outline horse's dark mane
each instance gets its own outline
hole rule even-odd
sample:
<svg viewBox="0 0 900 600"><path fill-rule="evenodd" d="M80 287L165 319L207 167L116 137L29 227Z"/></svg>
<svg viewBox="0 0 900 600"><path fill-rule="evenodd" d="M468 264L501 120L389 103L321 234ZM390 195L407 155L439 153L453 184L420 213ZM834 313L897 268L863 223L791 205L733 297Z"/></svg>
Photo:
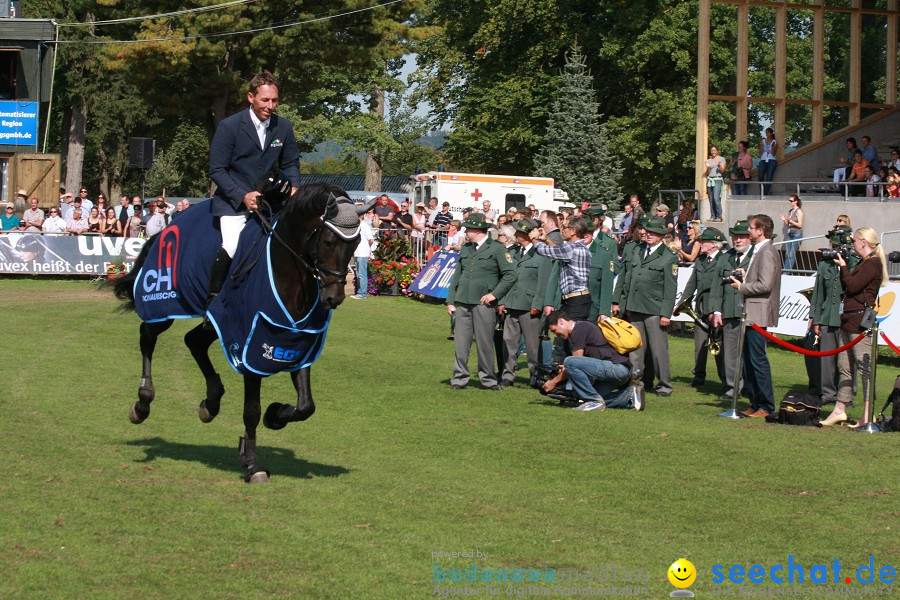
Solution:
<svg viewBox="0 0 900 600"><path fill-rule="evenodd" d="M303 216L307 216L311 214L320 215L324 213L325 207L330 195L337 197L346 197L346 192L340 187L330 184L322 182L316 182L301 186L297 193L286 201L283 213L286 216L295 214Z"/></svg>

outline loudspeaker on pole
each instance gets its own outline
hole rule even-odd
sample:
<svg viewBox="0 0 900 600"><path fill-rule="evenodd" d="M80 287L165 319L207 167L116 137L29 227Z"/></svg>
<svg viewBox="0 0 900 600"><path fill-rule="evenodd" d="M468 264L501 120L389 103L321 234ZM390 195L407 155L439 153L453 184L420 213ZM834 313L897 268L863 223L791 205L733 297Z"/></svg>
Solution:
<svg viewBox="0 0 900 600"><path fill-rule="evenodd" d="M155 140L151 138L135 137L131 137L129 145L129 167L144 170L151 168L155 159Z"/></svg>

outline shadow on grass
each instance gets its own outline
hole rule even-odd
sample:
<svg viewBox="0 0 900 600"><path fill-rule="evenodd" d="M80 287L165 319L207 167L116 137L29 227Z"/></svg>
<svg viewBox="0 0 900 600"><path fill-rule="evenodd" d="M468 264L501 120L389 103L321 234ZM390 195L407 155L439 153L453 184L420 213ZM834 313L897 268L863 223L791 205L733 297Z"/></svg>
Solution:
<svg viewBox="0 0 900 600"><path fill-rule="evenodd" d="M126 445L145 448L145 457L135 462L148 463L160 458L201 463L209 467L230 472L240 472L240 462L237 446L233 447L187 444L171 442L159 437L147 439L127 441ZM274 475L307 479L314 477L334 477L350 473L348 469L338 466L313 463L296 457L293 450L269 447L257 447L259 459Z"/></svg>

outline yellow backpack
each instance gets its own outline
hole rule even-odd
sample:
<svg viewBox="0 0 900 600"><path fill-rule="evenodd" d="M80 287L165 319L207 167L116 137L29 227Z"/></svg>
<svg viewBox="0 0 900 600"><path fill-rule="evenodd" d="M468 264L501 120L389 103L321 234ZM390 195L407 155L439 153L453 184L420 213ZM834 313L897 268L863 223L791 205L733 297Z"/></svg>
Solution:
<svg viewBox="0 0 900 600"><path fill-rule="evenodd" d="M642 340L639 332L630 322L614 317L610 317L600 322L598 325L610 346L619 354L626 355L642 346Z"/></svg>

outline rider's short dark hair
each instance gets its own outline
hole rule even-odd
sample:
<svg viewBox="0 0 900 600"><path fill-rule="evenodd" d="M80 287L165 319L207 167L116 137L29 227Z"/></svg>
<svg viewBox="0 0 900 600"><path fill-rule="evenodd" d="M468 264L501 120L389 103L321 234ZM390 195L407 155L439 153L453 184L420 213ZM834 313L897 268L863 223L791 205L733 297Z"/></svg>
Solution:
<svg viewBox="0 0 900 600"><path fill-rule="evenodd" d="M256 94L260 86L267 85L273 86L279 88L278 80L268 71L263 71L252 78L249 83L248 90L251 94Z"/></svg>

